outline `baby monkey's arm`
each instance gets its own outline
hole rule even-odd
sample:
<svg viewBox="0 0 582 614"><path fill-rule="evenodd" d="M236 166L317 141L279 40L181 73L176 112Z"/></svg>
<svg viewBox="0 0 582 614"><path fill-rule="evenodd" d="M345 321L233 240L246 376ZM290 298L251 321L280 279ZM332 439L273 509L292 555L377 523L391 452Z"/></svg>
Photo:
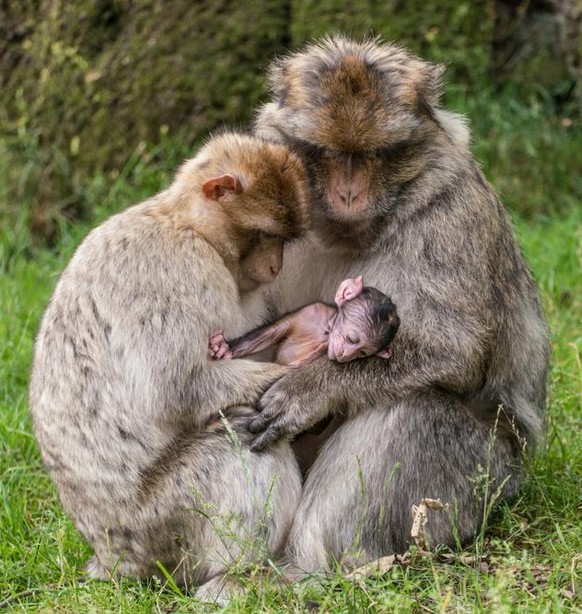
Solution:
<svg viewBox="0 0 582 614"><path fill-rule="evenodd" d="M286 314L274 322L258 328L231 341L226 340L221 330L214 331L211 335L209 347L209 358L217 360L244 357L272 347L277 347L276 362L287 366L298 367L303 365L326 353L330 321L336 313L336 309L330 305L318 302L307 305L294 312Z"/></svg>
<svg viewBox="0 0 582 614"><path fill-rule="evenodd" d="M248 333L230 341L226 341L222 330L216 330L211 333L209 348L209 357L216 360L224 359L239 358L257 353L263 350L270 348L284 340L289 334L296 318L300 312L286 315L272 323L260 327L253 330Z"/></svg>

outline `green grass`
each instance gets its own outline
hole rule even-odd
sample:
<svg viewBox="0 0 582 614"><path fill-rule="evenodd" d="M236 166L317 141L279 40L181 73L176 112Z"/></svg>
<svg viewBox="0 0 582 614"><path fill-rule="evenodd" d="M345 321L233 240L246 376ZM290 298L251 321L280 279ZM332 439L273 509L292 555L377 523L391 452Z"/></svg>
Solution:
<svg viewBox="0 0 582 614"><path fill-rule="evenodd" d="M323 583L302 584L294 587L278 587L258 576L248 581L249 593L229 605L228 612L282 611L361 612L395 611L402 612L564 612L582 611L582 212L579 170L570 165L581 158L570 133L551 133L559 118L542 119L496 106L490 114L477 119L479 137L474 147L486 170L510 203L521 197L520 211L540 210L539 203L546 197L561 203L550 215L514 216L518 237L538 282L552 334L554 352L550 388L547 442L529 468L525 486L517 500L502 504L492 515L489 530L463 556L418 558L378 576L352 581L339 575ZM145 585L125 579L116 583L84 582L82 566L91 553L60 508L53 487L40 462L27 411L27 387L35 330L58 276L89 226L62 222L61 239L55 250L37 248L26 230L26 208L4 207L0 238L0 602L9 597L5 611L98 612L187 612L214 611L157 580ZM154 192L170 178L172 165L185 153L168 145L168 156L161 148L137 151L119 177L98 177L84 188L97 222L123 204L134 202ZM528 161L517 157L511 170L513 153L530 140L532 156ZM0 164L0 185L14 174ZM487 139L489 134L502 134L507 129L511 136ZM465 107L478 115L475 103L469 101ZM0 206L7 203L7 193L0 193ZM516 132L511 134L511 119L515 120ZM530 131L539 122L539 132Z"/></svg>

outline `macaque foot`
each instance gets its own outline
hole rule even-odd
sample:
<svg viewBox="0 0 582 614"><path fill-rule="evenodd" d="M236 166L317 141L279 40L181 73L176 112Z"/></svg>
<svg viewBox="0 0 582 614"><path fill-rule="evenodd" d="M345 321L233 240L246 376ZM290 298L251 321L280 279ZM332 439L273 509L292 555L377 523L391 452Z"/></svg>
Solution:
<svg viewBox="0 0 582 614"><path fill-rule="evenodd" d="M226 576L218 575L208 581L200 586L195 593L195 598L206 603L213 603L218 606L223 607L227 606L233 597L244 594L244 590L241 584L237 582L234 578L230 578Z"/></svg>
<svg viewBox="0 0 582 614"><path fill-rule="evenodd" d="M209 344L208 357L213 360L228 360L233 358L228 343L225 338L222 330L215 330L211 332Z"/></svg>

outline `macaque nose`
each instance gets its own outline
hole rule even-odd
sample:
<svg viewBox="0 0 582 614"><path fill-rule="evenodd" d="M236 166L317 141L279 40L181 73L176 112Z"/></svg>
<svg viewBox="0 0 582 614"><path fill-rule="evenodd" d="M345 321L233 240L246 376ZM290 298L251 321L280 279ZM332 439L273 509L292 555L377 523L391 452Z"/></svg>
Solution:
<svg viewBox="0 0 582 614"><path fill-rule="evenodd" d="M278 257L273 257L269 263L269 267L270 271L273 276L274 277L278 274L281 268L281 261Z"/></svg>
<svg viewBox="0 0 582 614"><path fill-rule="evenodd" d="M356 204L358 199L362 193L362 189L349 183L345 186L338 186L337 191L337 195L341 203L342 203L348 208L352 206L352 204Z"/></svg>
<svg viewBox="0 0 582 614"><path fill-rule="evenodd" d="M328 344L328 355L329 359L338 362L342 362L345 354L345 348L342 347L342 345L331 339Z"/></svg>
<svg viewBox="0 0 582 614"><path fill-rule="evenodd" d="M329 184L330 188L329 197L333 208L342 215L356 216L365 212L369 200L370 178L369 170L364 166L360 164L352 163L351 156L343 163L336 162L331 164L329 168Z"/></svg>
<svg viewBox="0 0 582 614"><path fill-rule="evenodd" d="M281 269L282 265L282 254L276 253L271 253L268 258L265 264L265 274L267 279L264 281L271 281L277 276Z"/></svg>

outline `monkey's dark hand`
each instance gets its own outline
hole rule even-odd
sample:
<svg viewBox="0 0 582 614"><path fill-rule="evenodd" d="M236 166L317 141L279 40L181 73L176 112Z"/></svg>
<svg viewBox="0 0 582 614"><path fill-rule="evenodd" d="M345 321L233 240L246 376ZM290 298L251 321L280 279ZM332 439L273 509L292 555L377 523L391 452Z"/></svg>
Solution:
<svg viewBox="0 0 582 614"><path fill-rule="evenodd" d="M251 450L259 451L264 449L281 439L291 439L312 426L329 414L331 404L319 388L315 389L307 382L305 370L301 369L279 379L262 397L259 404L260 415L250 421L249 426L250 432L257 435L251 446ZM317 368L313 364L309 369Z"/></svg>

